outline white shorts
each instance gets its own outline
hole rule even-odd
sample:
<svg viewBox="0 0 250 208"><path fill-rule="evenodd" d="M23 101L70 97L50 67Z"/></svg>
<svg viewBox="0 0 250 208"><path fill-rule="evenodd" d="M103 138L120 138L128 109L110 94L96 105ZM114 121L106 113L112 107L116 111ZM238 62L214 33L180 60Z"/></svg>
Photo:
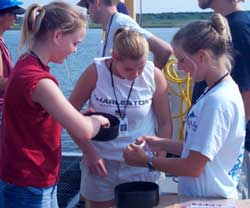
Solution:
<svg viewBox="0 0 250 208"><path fill-rule="evenodd" d="M102 177L95 175L91 175L85 163L84 159L80 162L81 174L81 183L80 192L87 200L96 201L108 201L114 199L114 189L116 185L126 182L137 181L145 181L156 182L161 174L157 171L151 171L147 168L141 168L129 166L124 162L105 160L105 164L108 172L108 177Z"/></svg>

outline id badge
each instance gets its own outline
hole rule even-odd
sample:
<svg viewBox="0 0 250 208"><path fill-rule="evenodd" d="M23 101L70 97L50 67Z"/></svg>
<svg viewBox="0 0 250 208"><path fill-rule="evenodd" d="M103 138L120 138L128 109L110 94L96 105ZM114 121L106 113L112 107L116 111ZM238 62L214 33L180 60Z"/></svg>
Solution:
<svg viewBox="0 0 250 208"><path fill-rule="evenodd" d="M123 119L120 119L119 132L119 136L128 136L128 119L126 117L122 120Z"/></svg>

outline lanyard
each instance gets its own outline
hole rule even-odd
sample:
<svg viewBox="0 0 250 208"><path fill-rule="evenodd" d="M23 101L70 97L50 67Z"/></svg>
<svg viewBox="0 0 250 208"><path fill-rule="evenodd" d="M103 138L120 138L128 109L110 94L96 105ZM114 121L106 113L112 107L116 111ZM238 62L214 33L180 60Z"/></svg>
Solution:
<svg viewBox="0 0 250 208"><path fill-rule="evenodd" d="M114 17L116 13L114 13L111 17L108 28L107 32L105 36L105 41L102 54L102 57L105 57L105 54L107 46L108 38L110 31L113 20L113 16Z"/></svg>
<svg viewBox="0 0 250 208"><path fill-rule="evenodd" d="M135 82L135 80L132 81L131 85L127 99L127 100L124 107L124 111L122 114L118 101L115 89L113 77L112 66L113 61L111 61L109 69L110 71L111 78L111 82L113 90L114 95L116 100L116 103L115 101L118 111L119 115L122 120L125 118L126 114L126 109L128 105L130 96L133 88L133 86Z"/></svg>
<svg viewBox="0 0 250 208"><path fill-rule="evenodd" d="M30 50L29 49L30 54L34 56L38 61L40 65L41 65L43 69L46 69L45 65L43 63L36 53L34 51Z"/></svg>
<svg viewBox="0 0 250 208"><path fill-rule="evenodd" d="M189 110L186 115L188 115L191 110L192 107L200 100L201 100L201 98L205 96L210 90L216 86L222 81L223 81L224 78L229 75L229 72L226 73L214 83L211 87L204 91L198 99L194 102Z"/></svg>

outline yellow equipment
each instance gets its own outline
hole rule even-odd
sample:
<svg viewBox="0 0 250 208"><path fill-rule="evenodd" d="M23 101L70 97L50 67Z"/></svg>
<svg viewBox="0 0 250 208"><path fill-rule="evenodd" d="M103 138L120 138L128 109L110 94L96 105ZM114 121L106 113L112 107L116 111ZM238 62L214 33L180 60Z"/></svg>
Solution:
<svg viewBox="0 0 250 208"><path fill-rule="evenodd" d="M192 82L191 78L189 74L185 77L179 75L176 71L175 67L176 63L176 59L174 58L170 58L168 62L162 70L164 76L168 82L168 86L170 94L170 96L173 95L179 97L178 103L179 105L179 113L175 115L172 115L172 119L179 119L179 126L180 124L179 131L179 138L183 139L184 137L184 121L186 114L190 108L191 107L192 87ZM173 101L173 98L169 100ZM176 105L173 106L176 107Z"/></svg>

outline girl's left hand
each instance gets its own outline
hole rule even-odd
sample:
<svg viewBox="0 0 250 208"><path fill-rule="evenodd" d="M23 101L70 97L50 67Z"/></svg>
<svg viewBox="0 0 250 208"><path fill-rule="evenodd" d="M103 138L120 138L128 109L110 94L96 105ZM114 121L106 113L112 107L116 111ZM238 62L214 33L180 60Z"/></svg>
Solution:
<svg viewBox="0 0 250 208"><path fill-rule="evenodd" d="M130 144L124 151L123 156L127 164L133 166L139 166L146 167L147 163L147 157L144 151L140 145L134 144Z"/></svg>

